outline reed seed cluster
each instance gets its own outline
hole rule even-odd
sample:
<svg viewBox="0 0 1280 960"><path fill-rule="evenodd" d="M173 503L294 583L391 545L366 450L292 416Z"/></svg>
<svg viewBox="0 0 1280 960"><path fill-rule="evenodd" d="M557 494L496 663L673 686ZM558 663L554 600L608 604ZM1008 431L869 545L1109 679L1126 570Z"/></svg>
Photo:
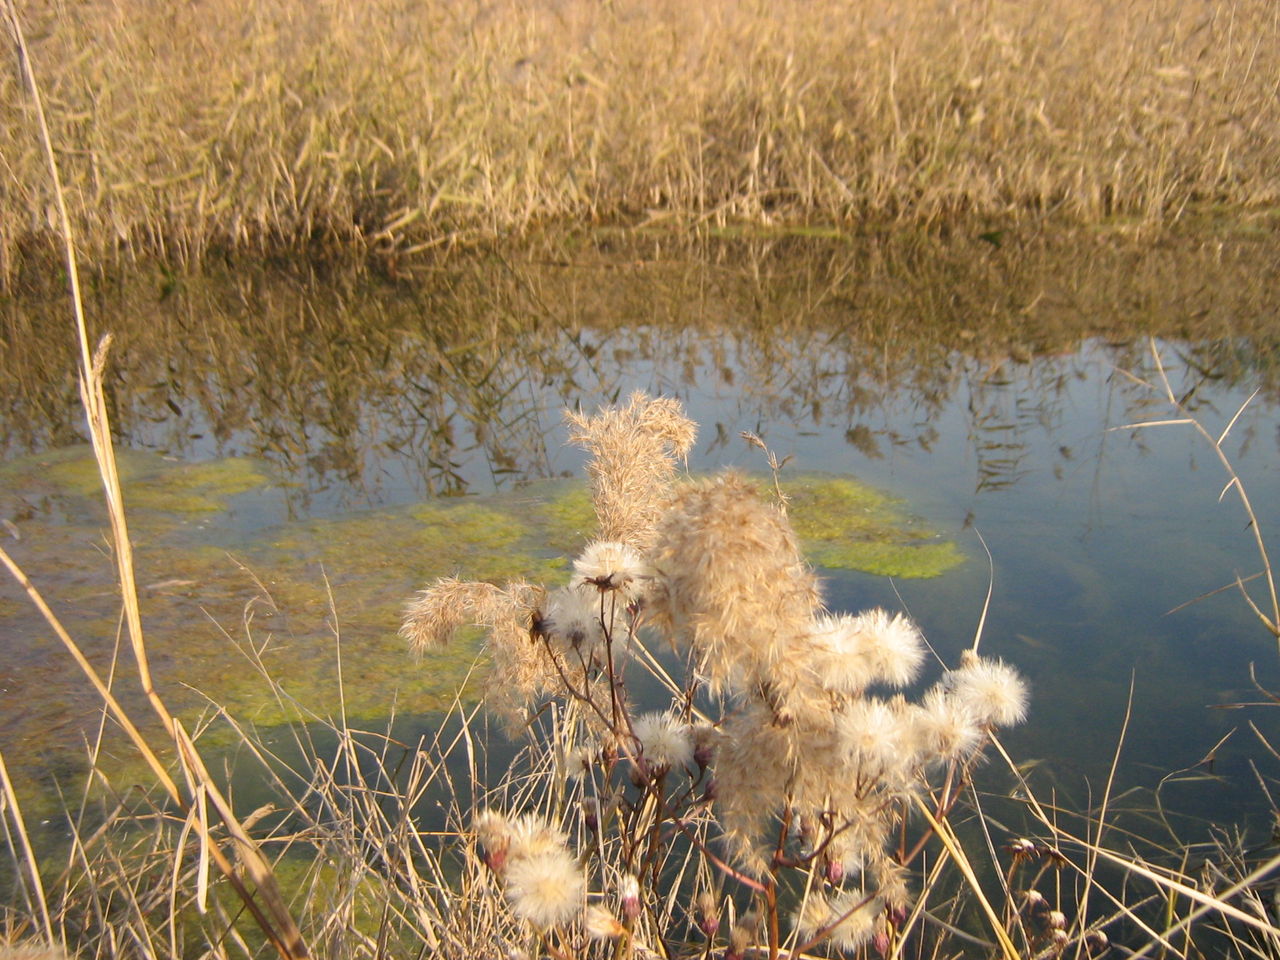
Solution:
<svg viewBox="0 0 1280 960"><path fill-rule="evenodd" d="M877 609L854 615L825 610L817 577L801 555L784 503L765 498L747 477L731 472L704 479L678 478L678 466L694 440L694 428L677 402L638 395L592 416L569 414L573 440L589 451L588 471L601 535L582 550L564 587L436 581L410 603L401 633L422 651L447 643L464 623L482 626L493 665L487 688L489 705L544 763L543 787L523 790L521 810L483 806L475 811L470 834L515 920L553 949L576 955L596 939L633 942L655 951L696 936L729 958L754 950L801 953L822 942L845 953L868 947L882 950L911 928L914 872L930 834L912 812L923 804L935 824L948 816L993 731L1025 719L1027 688L1012 666L968 652L917 699L909 696L927 660L923 638L910 618ZM632 692L637 672L663 685L669 701L656 709ZM656 651L673 649L684 671L667 669Z"/></svg>

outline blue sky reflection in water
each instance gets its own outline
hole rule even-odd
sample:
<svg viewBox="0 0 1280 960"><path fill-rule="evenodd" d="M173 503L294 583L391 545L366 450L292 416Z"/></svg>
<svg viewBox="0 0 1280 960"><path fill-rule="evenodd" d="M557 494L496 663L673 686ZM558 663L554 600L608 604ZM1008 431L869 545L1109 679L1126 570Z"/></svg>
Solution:
<svg viewBox="0 0 1280 960"><path fill-rule="evenodd" d="M1084 776L1100 791L1121 727L1132 677L1134 697L1119 786L1153 786L1166 772L1195 764L1233 727L1212 771L1225 779L1170 787L1171 806L1218 818L1263 805L1247 761L1265 754L1247 723L1274 730L1274 709L1218 710L1219 705L1262 699L1248 681L1251 662L1263 684L1280 687L1280 653L1234 590L1170 611L1259 568L1252 538L1233 492L1217 502L1227 478L1211 449L1186 426L1117 431L1122 424L1171 416L1168 404L1121 372L1156 377L1144 325L1166 335L1155 343L1174 385L1212 434L1221 430L1256 385L1264 388L1234 427L1225 447L1244 479L1265 533L1278 529L1275 384L1265 343L1223 335L1243 311L1229 276L1196 289L1208 304L1231 300L1217 329L1193 339L1154 320L1161 304L1101 316L1085 290L1055 312L1084 318L1050 333L1011 308L991 332L962 304L903 332L916 303L839 295L842 274L829 263L796 281L784 263L771 266L791 286L715 261L684 270L673 284L638 269L586 271L573 286L499 261L473 269L488 300L449 316L452 302L429 293L355 285L334 292L311 284L212 289L150 307L163 315L161 345L124 334L115 388L123 443L186 459L247 456L265 464L275 483L234 496L229 513L202 518L192 536L236 552L264 533L286 544L291 524L397 508L435 491L484 497L496 487L517 495L523 479L580 473L581 456L563 447L559 410L568 402L591 406L638 388L682 397L701 431L692 469L764 468L762 455L738 437L743 429L758 433L795 470L849 474L905 500L925 524L959 544L969 561L936 580L901 580L829 571L826 596L832 608L906 607L949 663L974 635L987 591L988 567L980 536L991 551L995 581L981 649L1017 664L1033 684L1031 719L1006 739L1016 759L1051 761L1039 772L1085 803ZM48 422L29 416L6 425L10 454L74 439L76 413L56 407L35 387ZM494 314L492 328L532 319L538 334L524 345L474 333L476 320ZM331 303L298 323L253 320L274 297L285 305ZM1131 276L1154 288L1117 258L1095 296L1102 303ZM986 303L1016 296L990 277L973 297ZM879 280L881 292L921 281L889 270ZM1263 326L1276 310L1265 302L1244 319ZM732 286L767 293L765 307ZM98 324L113 325L108 300Z"/></svg>
<svg viewBox="0 0 1280 960"><path fill-rule="evenodd" d="M1276 644L1234 589L1182 606L1260 568L1244 512L1232 491L1217 501L1228 478L1212 449L1186 425L1119 430L1125 424L1175 415L1158 396L1135 384L1114 365L1134 359L1094 339L1072 354L978 369L958 358L953 372L959 387L942 409L925 411L909 398L886 398L865 436L883 438L860 447L844 440L853 427L842 417L773 418L767 425L737 391L663 383L660 370L636 378L636 385L679 393L705 429L698 466L759 466L760 455L733 438L719 448L706 434L736 437L739 430L756 430L795 466L851 474L903 498L935 529L959 543L969 559L964 566L935 580L897 580L828 571L827 602L841 609L905 605L948 663L972 639L981 617L990 572L982 541L991 552L995 580L981 648L1019 665L1033 685L1033 715L1026 727L1005 735L1015 758L1051 760L1052 775L1062 788L1084 800L1083 776L1100 792L1122 727L1132 677L1133 709L1122 757L1121 787L1155 785L1165 773L1196 764L1234 727L1212 770L1227 781L1164 789L1171 806L1213 816L1238 805L1262 806L1247 760L1260 754L1249 720L1266 733L1276 729L1273 709L1227 710L1222 705L1263 700L1248 680L1251 662L1264 685L1278 675ZM1254 399L1223 446L1244 479L1265 533L1277 526L1275 450L1277 421L1274 405ZM1214 435L1224 428L1251 390L1200 384L1195 414ZM1175 363L1181 344L1155 343L1167 362ZM1252 585L1261 603L1266 588Z"/></svg>

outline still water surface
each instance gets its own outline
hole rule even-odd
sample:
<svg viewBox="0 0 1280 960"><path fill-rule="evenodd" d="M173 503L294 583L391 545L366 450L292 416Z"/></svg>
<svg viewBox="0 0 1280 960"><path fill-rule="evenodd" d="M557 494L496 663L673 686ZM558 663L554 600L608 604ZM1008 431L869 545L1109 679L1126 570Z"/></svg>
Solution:
<svg viewBox="0 0 1280 960"><path fill-rule="evenodd" d="M643 240L600 240L447 260L398 283L293 272L239 271L199 278L139 277L100 285L90 307L95 328L115 334L112 392L156 667L172 698L193 712L209 699L266 728L283 720L256 673L259 663L311 710L331 709L341 650L349 711L373 721L391 708L424 721L465 673L469 654L420 669L394 636L400 603L432 574L556 576L577 532L553 505L571 502L582 456L563 447L562 408L595 406L639 389L681 397L702 428L691 470L765 467L739 433L754 431L796 470L853 477L902 501L899 520L956 545L966 561L937 577L889 577L844 569L825 570L828 605L841 610L880 604L908 610L945 661L973 640L992 584L981 649L1017 664L1033 685L1031 721L1006 739L1015 758L1044 762L1036 774L1082 803L1105 779L1133 691L1119 786L1153 788L1168 772L1193 766L1230 731L1212 766L1165 788L1164 799L1196 815L1224 820L1264 806L1248 761L1266 757L1254 731L1279 733L1271 707L1227 708L1264 699L1249 680L1280 689L1280 653L1234 589L1185 605L1260 568L1245 516L1212 449L1186 425L1130 430L1124 425L1177 416L1157 389L1159 356L1176 397L1216 435L1257 390L1223 445L1253 500L1264 535L1280 528L1276 465L1280 281L1274 244L1245 237L1144 247L1131 241L1091 237L996 247L980 241L727 241L690 251ZM5 304L2 506L11 550L101 664L109 662L117 622L100 511L83 455L65 313L57 289ZM0 658L0 749L36 783L73 771L92 699L14 585L0 586L5 654Z"/></svg>

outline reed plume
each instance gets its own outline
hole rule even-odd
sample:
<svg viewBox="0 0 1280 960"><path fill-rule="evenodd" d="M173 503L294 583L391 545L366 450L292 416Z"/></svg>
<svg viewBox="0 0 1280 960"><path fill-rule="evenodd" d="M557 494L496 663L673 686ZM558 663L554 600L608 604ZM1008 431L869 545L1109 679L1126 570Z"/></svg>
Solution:
<svg viewBox="0 0 1280 960"><path fill-rule="evenodd" d="M639 936L659 906L687 893L687 911L707 937L719 936L718 909L707 901L706 877L719 870L758 892L751 924L745 915L729 929L725 956L741 955L762 930L775 957L782 939L778 891L805 878L790 930L801 942L825 940L844 953L888 944L911 903L912 857L902 840L909 811L925 800L945 818L993 731L1025 718L1028 691L1011 666L969 652L915 703L902 692L917 680L926 655L922 635L910 618L879 609L854 614L828 612L785 509L761 496L757 484L736 472L677 484L675 468L692 444L694 429L677 402L635 394L621 407L568 415L573 441L589 450L588 472L601 535L574 559L569 583L548 592L522 582L500 586L441 579L411 603L401 632L418 647L437 646L468 622L484 627L495 670L485 696L499 716L528 726L549 709L558 807L577 819L580 854L574 859L567 836L538 816L481 812L472 826L489 868L500 878L512 916L538 931L570 925L588 942ZM667 709L637 711L627 677L636 668L648 669L672 695ZM681 894L684 870L666 869L664 849L674 836L685 839L703 881ZM677 680L646 652L656 639L684 654L688 671ZM593 902L586 890L620 889L618 904Z"/></svg>

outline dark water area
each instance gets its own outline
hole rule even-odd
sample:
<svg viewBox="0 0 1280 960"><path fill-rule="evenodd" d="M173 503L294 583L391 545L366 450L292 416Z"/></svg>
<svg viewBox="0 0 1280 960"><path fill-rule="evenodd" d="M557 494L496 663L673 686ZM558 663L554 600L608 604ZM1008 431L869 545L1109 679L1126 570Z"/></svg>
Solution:
<svg viewBox="0 0 1280 960"><path fill-rule="evenodd" d="M580 454L563 446L562 408L608 403L638 389L680 397L701 428L690 470L766 470L762 454L739 436L750 430L789 462L782 475L852 478L897 500L893 523L958 551L959 565L899 564L896 575L819 563L832 609L907 609L948 664L982 627L981 651L1017 664L1033 686L1031 720L1005 738L1010 753L1078 809L1100 793L1125 726L1116 790L1137 810L1161 802L1200 820L1266 819L1260 782L1280 770L1259 737L1280 741L1276 710L1258 688L1280 689L1280 649L1231 584L1262 566L1243 510L1213 449L1186 424L1130 429L1132 423L1178 418L1162 385L1215 436L1232 425L1222 448L1243 479L1264 537L1280 527L1276 458L1280 424L1280 250L1273 238L1239 235L1143 243L1131 237L1003 238L726 239L692 248L658 239L598 237L448 258L399 279L245 267L199 278L141 273L92 285L90 326L114 336L108 384L143 586L143 609L161 682L186 712L217 703L267 730L290 719L262 682L261 668L311 711L332 711L340 658L348 712L376 724L395 708L407 733L445 706L472 663L468 649L418 666L395 635L401 603L431 575L558 577L581 532ZM77 396L70 314L56 283L1 304L0 446L6 458L0 485L5 544L101 665L111 663L118 606ZM36 782L74 770L94 701L15 584L0 585L0 751ZM1268 609L1263 581L1249 582L1250 593Z"/></svg>

